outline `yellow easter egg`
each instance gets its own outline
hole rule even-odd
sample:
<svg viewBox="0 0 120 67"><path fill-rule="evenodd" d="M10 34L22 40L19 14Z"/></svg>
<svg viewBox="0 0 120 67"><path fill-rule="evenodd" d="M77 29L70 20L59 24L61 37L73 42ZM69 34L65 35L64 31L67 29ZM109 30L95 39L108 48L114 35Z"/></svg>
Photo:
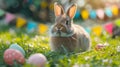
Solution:
<svg viewBox="0 0 120 67"><path fill-rule="evenodd" d="M112 7L112 12L114 16L118 16L119 12L119 10L118 6L114 5Z"/></svg>
<svg viewBox="0 0 120 67"><path fill-rule="evenodd" d="M82 18L85 20L87 20L89 17L89 11L87 10L82 10L81 13Z"/></svg>

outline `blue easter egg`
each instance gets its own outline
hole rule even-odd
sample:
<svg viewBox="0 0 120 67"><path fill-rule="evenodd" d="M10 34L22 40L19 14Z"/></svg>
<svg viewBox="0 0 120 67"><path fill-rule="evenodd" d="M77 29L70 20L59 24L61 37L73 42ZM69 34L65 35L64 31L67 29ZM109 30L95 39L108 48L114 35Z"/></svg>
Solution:
<svg viewBox="0 0 120 67"><path fill-rule="evenodd" d="M81 11L77 10L74 18L77 19L80 17L80 12Z"/></svg>
<svg viewBox="0 0 120 67"><path fill-rule="evenodd" d="M110 8L106 8L105 10L105 14L109 17L112 17L112 12Z"/></svg>
<svg viewBox="0 0 120 67"><path fill-rule="evenodd" d="M25 57L25 52L23 48L17 44L13 44L8 48L19 50Z"/></svg>
<svg viewBox="0 0 120 67"><path fill-rule="evenodd" d="M96 19L97 15L96 16L96 11L95 10L91 10L90 13L90 18L92 19Z"/></svg>

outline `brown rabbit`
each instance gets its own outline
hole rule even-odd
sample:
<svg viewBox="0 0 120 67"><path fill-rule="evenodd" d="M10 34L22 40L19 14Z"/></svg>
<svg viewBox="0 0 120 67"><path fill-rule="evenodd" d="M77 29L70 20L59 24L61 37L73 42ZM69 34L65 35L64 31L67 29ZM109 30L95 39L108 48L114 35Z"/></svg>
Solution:
<svg viewBox="0 0 120 67"><path fill-rule="evenodd" d="M54 2L54 10L56 18L55 20L55 24L51 27L50 32L50 46L53 51L62 51L67 50L69 52L73 52L75 51L80 52L84 51L89 50L90 46L90 38L88 33L80 26L73 23L73 19L77 9L77 5L75 4L71 5L67 12L65 14L65 12L62 7L61 5L56 2L55 4Z"/></svg>

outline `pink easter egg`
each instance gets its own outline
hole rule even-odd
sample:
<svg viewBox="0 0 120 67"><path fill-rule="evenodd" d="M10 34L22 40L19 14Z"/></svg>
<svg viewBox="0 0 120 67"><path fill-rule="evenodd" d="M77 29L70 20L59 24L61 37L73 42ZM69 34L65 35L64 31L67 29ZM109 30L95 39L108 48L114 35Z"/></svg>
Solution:
<svg viewBox="0 0 120 67"><path fill-rule="evenodd" d="M14 63L15 60L17 63L24 64L25 63L25 59L23 55L20 51L13 49L7 49L4 53L4 59L5 63L9 65L13 65Z"/></svg>
<svg viewBox="0 0 120 67"><path fill-rule="evenodd" d="M106 23L104 27L106 31L110 34L114 33L112 32L113 30L113 23L107 23L107 25Z"/></svg>
<svg viewBox="0 0 120 67"><path fill-rule="evenodd" d="M104 10L103 9L99 9L95 11L97 12L96 13L99 19L104 19Z"/></svg>
<svg viewBox="0 0 120 67"><path fill-rule="evenodd" d="M31 55L28 59L28 63L34 65L38 67L44 67L45 63L46 65L47 60L45 56L42 54L39 53Z"/></svg>
<svg viewBox="0 0 120 67"><path fill-rule="evenodd" d="M95 46L95 50L100 50L106 46L102 44L98 44Z"/></svg>

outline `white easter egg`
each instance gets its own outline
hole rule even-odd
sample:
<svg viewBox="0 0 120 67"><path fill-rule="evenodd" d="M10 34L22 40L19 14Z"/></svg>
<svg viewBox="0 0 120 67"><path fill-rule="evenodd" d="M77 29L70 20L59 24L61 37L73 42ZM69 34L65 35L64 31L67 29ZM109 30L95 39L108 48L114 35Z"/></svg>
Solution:
<svg viewBox="0 0 120 67"><path fill-rule="evenodd" d="M47 60L45 56L42 54L39 53L31 55L28 59L28 63L32 65L34 65L38 67L44 67L45 63L46 65Z"/></svg>

